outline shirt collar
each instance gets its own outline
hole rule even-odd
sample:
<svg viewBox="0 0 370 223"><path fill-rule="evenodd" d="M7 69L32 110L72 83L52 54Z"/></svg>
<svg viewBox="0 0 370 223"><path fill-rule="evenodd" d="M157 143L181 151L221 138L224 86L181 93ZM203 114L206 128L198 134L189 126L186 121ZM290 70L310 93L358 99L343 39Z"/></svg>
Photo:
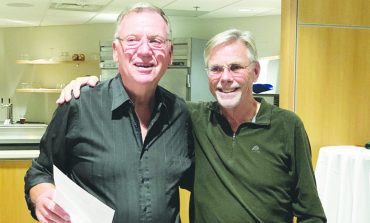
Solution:
<svg viewBox="0 0 370 223"><path fill-rule="evenodd" d="M259 102L261 103L261 105L256 117L256 121L255 123L259 125L269 126L271 123L272 115L272 111L274 107L274 106L268 103L265 99L256 97L255 99Z"/></svg>
<svg viewBox="0 0 370 223"><path fill-rule="evenodd" d="M110 89L112 93L112 104L111 111L113 111L124 104L131 104L131 100L125 88L124 87L122 79L120 75L119 74L111 80ZM155 94L157 111L158 110L162 108L166 109L168 106L167 104L169 103L169 98L165 96L164 90L160 87L157 87Z"/></svg>
<svg viewBox="0 0 370 223"><path fill-rule="evenodd" d="M111 80L110 89L112 93L112 104L111 111L113 111L119 107L123 104L128 103L131 101L123 85L123 83L120 75L118 74Z"/></svg>

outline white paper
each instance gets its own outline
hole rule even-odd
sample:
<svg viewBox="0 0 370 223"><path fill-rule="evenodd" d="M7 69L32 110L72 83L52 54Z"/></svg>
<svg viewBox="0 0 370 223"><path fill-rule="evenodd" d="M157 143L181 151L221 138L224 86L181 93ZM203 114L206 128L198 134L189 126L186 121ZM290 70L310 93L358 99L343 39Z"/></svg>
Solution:
<svg viewBox="0 0 370 223"><path fill-rule="evenodd" d="M114 214L114 210L105 204L100 201L92 195L87 192L76 184L66 176L55 166L53 166L54 176L54 180L56 187L56 191L54 201L68 213L70 217L72 223L111 223L113 219Z"/></svg>

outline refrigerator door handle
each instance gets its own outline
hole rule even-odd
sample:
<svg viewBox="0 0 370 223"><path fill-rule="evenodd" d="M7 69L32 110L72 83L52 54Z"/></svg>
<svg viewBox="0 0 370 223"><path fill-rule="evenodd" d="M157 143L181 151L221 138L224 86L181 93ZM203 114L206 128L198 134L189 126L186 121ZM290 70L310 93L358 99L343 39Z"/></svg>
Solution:
<svg viewBox="0 0 370 223"><path fill-rule="evenodd" d="M190 74L188 72L187 76L187 80L186 83L188 88L192 87L191 86Z"/></svg>

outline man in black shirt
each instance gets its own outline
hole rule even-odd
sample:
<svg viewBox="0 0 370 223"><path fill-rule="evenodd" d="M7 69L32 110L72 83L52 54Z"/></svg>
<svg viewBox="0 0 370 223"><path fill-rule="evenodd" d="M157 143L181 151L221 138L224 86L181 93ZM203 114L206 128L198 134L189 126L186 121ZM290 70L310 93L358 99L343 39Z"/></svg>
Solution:
<svg viewBox="0 0 370 223"><path fill-rule="evenodd" d="M114 40L112 44L114 60L119 63L119 73L116 77L93 88L84 88L80 98L58 107L40 143L40 155L33 162L25 177L25 189L27 204L33 216L41 222L70 222L69 215L52 200L55 191L52 168L54 164L81 187L115 210L114 222L179 222L179 197L178 186L190 189L193 178L193 158L194 154L191 137L191 121L183 100L173 94L158 86L158 82L171 62L172 56L171 32L167 17L162 10L151 5L140 3L119 16Z"/></svg>

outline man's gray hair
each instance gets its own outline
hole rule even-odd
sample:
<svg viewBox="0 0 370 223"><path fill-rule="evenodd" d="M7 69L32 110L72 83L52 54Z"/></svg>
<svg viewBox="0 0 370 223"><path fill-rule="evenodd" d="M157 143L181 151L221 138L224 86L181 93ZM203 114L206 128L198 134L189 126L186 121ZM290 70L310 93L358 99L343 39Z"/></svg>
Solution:
<svg viewBox="0 0 370 223"><path fill-rule="evenodd" d="M157 13L161 16L167 25L167 31L168 39L171 40L172 34L171 25L170 27L170 22L167 16L162 9L159 8L149 3L141 2L140 2L133 5L129 8L128 9L121 12L117 19L116 29L115 31L114 38L117 38L119 34L120 25L125 16L131 13L140 13L145 11L149 11Z"/></svg>
<svg viewBox="0 0 370 223"><path fill-rule="evenodd" d="M250 62L254 62L258 60L257 50L256 47L253 36L252 35L249 31L244 31L236 29L230 29L216 35L207 42L204 52L204 57L205 65L207 66L209 61L209 57L211 52L214 48L223 44L240 40L244 43L248 50L247 56Z"/></svg>

